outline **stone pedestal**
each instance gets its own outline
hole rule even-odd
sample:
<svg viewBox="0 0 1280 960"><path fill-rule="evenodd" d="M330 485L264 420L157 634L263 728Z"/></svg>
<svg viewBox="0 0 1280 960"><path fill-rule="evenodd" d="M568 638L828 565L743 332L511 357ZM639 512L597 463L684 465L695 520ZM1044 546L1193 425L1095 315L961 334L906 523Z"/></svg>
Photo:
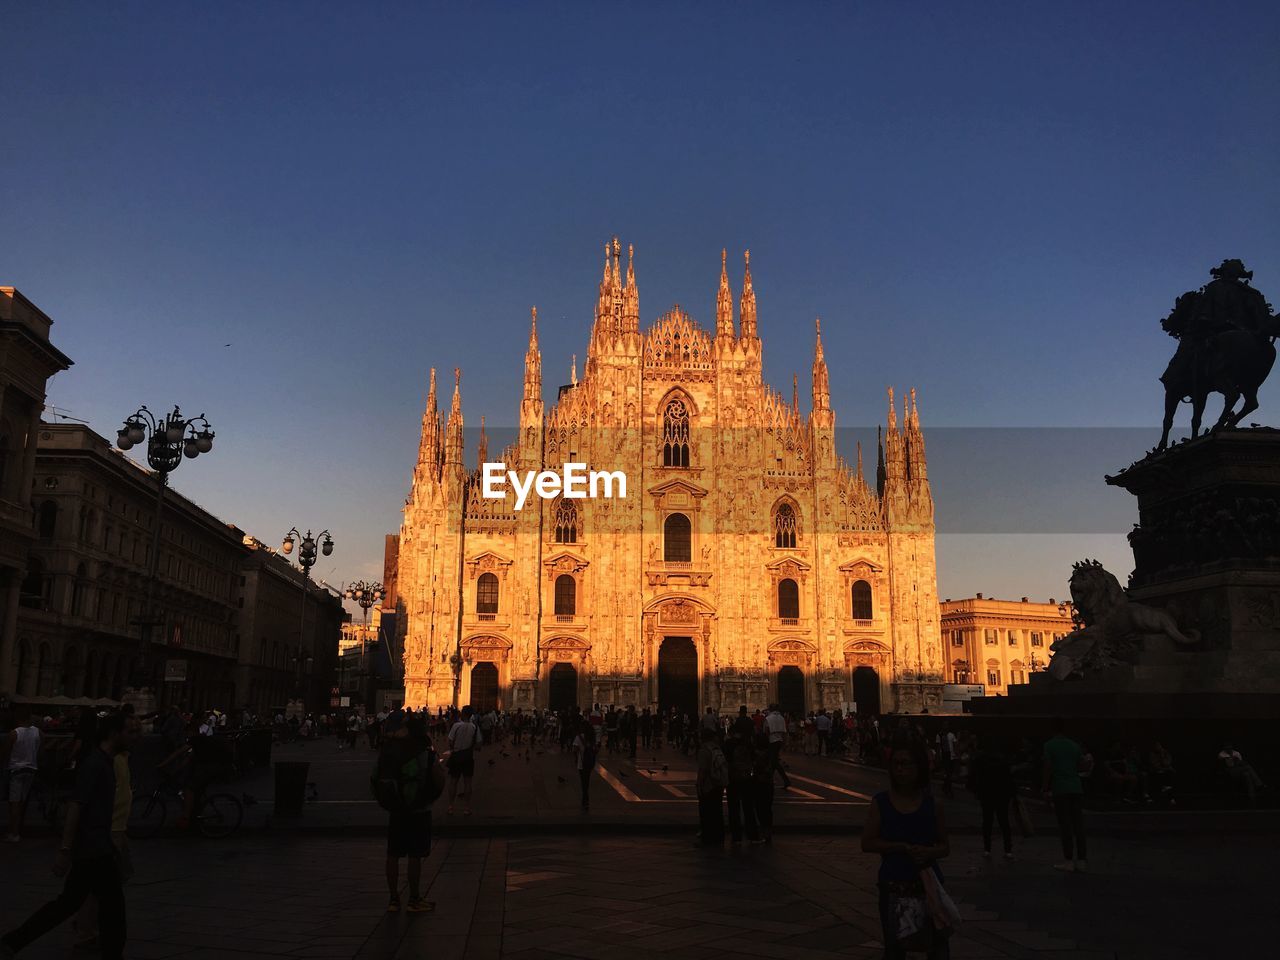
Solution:
<svg viewBox="0 0 1280 960"><path fill-rule="evenodd" d="M1140 519L1129 535L1136 562L1127 593L1132 601L1168 611L1193 644L1184 647L1165 637L1148 637L1134 662L1061 683L1037 673L1030 684L1009 688L1009 697L973 701L974 713L1041 716L1258 718L1280 716L1280 431L1267 428L1223 430L1150 455L1105 480L1136 495Z"/></svg>

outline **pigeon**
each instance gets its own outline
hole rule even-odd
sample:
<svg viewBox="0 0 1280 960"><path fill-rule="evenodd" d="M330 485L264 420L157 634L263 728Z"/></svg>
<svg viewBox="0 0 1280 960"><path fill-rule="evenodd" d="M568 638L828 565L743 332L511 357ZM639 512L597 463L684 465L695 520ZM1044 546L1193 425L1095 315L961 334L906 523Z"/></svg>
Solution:
<svg viewBox="0 0 1280 960"><path fill-rule="evenodd" d="M624 772L620 770L618 772L619 777L623 779L625 779L629 776Z"/></svg>
<svg viewBox="0 0 1280 960"><path fill-rule="evenodd" d="M488 761L488 765L491 766L495 765L496 761L492 758L491 757Z"/></svg>
<svg viewBox="0 0 1280 960"><path fill-rule="evenodd" d="M667 773L669 768L667 764L663 764L661 769L663 773Z"/></svg>

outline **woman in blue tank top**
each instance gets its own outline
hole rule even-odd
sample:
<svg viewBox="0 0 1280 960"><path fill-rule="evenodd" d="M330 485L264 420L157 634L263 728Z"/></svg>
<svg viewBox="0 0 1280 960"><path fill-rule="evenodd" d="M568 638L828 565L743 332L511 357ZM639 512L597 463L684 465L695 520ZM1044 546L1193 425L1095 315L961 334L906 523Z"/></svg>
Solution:
<svg viewBox="0 0 1280 960"><path fill-rule="evenodd" d="M889 754L890 788L873 796L862 834L862 851L882 856L878 877L885 960L905 959L907 949L924 950L929 960L946 960L949 956L948 933L925 915L926 928L905 943L900 939L901 911L911 902L927 899L921 872L928 867L940 883L943 877L936 862L950 853L942 806L930 792L928 753L923 742L914 738L895 740Z"/></svg>

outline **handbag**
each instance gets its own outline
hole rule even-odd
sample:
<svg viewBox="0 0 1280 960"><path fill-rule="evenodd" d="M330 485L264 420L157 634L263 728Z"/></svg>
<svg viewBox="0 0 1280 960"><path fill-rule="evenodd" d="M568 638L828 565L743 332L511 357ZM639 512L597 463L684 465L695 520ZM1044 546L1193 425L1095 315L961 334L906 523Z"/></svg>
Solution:
<svg viewBox="0 0 1280 960"><path fill-rule="evenodd" d="M894 944L904 950L913 951L927 951L932 944L935 934L934 926L929 917L929 910L923 884L917 879L910 881L899 881L888 884L885 889L889 899L890 930L894 939Z"/></svg>

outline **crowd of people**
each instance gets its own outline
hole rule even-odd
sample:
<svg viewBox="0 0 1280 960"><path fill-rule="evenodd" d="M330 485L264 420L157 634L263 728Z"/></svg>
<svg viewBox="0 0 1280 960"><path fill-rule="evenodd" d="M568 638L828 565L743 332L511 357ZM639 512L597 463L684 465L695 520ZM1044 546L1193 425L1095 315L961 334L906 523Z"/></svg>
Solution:
<svg viewBox="0 0 1280 960"><path fill-rule="evenodd" d="M215 709L186 714L178 705L141 719L129 708L40 718L16 703L0 747L9 804L8 842L21 840L27 804L50 740L58 740L57 753L70 785L54 872L66 878L61 894L0 940L0 957L15 952L74 915L79 942L97 944L105 957L121 956L124 940L124 883L132 873L127 833L133 781L129 758L147 719L160 747L155 769L183 796L182 826L223 755L216 747L240 731L270 727L276 740L304 742L333 735L342 751L367 744L372 759L371 792L388 814L386 859L389 911L426 912L435 908L421 889L422 860L430 853L433 803L446 795L445 815L471 816L480 749L557 751L576 770L582 812L590 812L592 782L602 756L634 761L638 752L668 751L693 761L698 816L697 839L702 845L769 844L773 839L775 788L791 788L785 755L834 756L886 768L889 786L872 797L862 835L863 850L880 856L881 915L888 958L918 949L935 958L949 957L948 937L957 920L939 864L950 852L943 804L962 785L979 801L983 855L990 858L997 827L1004 858L1013 860L1015 827L1029 833L1027 800L1040 793L1053 810L1062 850L1057 870L1088 871L1084 810L1086 796L1101 790L1121 803L1176 805L1176 770L1172 753L1158 740L1143 750L1118 742L1095 752L1071 736L1062 722L1042 744L987 735L918 716L867 716L818 710L804 716L785 715L776 705L726 716L717 712L592 705L588 710L435 708L260 716L246 710L232 716ZM1225 784L1254 802L1265 787L1255 767L1228 741L1215 758ZM399 900L400 861L407 859L409 898Z"/></svg>

